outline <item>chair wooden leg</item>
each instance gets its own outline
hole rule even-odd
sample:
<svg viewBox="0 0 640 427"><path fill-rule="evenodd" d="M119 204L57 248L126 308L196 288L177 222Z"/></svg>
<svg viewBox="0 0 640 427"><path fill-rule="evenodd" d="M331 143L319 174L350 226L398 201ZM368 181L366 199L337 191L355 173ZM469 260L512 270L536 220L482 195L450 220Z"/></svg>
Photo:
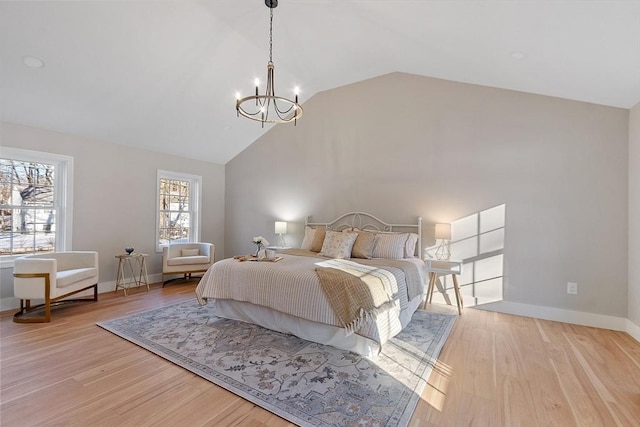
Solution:
<svg viewBox="0 0 640 427"><path fill-rule="evenodd" d="M45 295L45 322L50 322L51 318L51 300L49 294Z"/></svg>
<svg viewBox="0 0 640 427"><path fill-rule="evenodd" d="M26 300L20 299L20 311L15 313L12 320L17 323L46 323L51 321L51 313L52 307L65 304L79 302L94 301L98 301L98 284L80 289L70 293L53 298L50 297L50 287L47 279L45 288L47 292L45 295L44 303L33 306L31 306L31 300L27 299ZM69 296L89 290L93 287L94 291L93 298L68 299ZM27 315L40 310L44 311L43 316L37 316Z"/></svg>

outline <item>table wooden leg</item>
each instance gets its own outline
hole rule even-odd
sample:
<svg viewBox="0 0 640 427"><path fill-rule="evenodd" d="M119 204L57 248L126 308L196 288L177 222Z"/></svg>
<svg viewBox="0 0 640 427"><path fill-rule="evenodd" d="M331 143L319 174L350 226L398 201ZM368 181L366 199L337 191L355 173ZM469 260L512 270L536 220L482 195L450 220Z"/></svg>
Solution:
<svg viewBox="0 0 640 427"><path fill-rule="evenodd" d="M457 303L458 311L460 315L463 304L462 295L461 295L457 279L457 275L456 274L452 274L454 287Z"/></svg>
<svg viewBox="0 0 640 427"><path fill-rule="evenodd" d="M432 301L433 292L434 290L437 279L437 273L432 272L431 274L430 272L430 282L429 289L430 289L428 298L428 302L431 303Z"/></svg>
<svg viewBox="0 0 640 427"><path fill-rule="evenodd" d="M149 292L150 288L149 287L149 281L147 272L146 261L146 260L143 256L142 260L142 264L141 271L142 271L145 282L147 288L147 292Z"/></svg>
<svg viewBox="0 0 640 427"><path fill-rule="evenodd" d="M125 260L121 259L120 258L118 265L118 272L116 284L116 293L118 289L118 288L122 288L124 292L124 295L127 296L127 291L126 287L124 283L124 273L125 267L124 269Z"/></svg>

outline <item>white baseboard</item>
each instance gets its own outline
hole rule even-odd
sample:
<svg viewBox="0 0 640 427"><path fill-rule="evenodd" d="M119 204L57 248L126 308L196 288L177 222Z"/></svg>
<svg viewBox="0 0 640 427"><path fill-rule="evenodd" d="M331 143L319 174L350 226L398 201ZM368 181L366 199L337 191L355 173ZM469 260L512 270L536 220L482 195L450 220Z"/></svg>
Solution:
<svg viewBox="0 0 640 427"><path fill-rule="evenodd" d="M505 301L499 301L482 305L478 305L474 308L522 316L562 322L581 325L626 332L630 334L633 338L640 342L640 326L636 325L627 318L604 315L570 310Z"/></svg>
<svg viewBox="0 0 640 427"><path fill-rule="evenodd" d="M627 319L627 325L626 332L633 337L636 341L640 342L640 326L632 322L631 320Z"/></svg>
<svg viewBox="0 0 640 427"><path fill-rule="evenodd" d="M8 297L0 299L0 311L15 310L13 309L19 308L20 304L19 303L19 299L18 299L14 297Z"/></svg>
<svg viewBox="0 0 640 427"><path fill-rule="evenodd" d="M0 299L0 311L14 310L20 308L20 299L13 297L9 297ZM109 281L107 282L102 282L98 284L98 294L104 293L111 292L115 291L115 281ZM151 283L156 283L162 281L162 273L148 275L149 281ZM82 296L86 293L81 293L74 296ZM87 291L87 295L94 291Z"/></svg>
<svg viewBox="0 0 640 427"><path fill-rule="evenodd" d="M570 310L505 301L498 302L475 306L476 308L510 314L562 322L627 332L635 339L640 341L640 327L636 325L628 319L621 317L610 316Z"/></svg>

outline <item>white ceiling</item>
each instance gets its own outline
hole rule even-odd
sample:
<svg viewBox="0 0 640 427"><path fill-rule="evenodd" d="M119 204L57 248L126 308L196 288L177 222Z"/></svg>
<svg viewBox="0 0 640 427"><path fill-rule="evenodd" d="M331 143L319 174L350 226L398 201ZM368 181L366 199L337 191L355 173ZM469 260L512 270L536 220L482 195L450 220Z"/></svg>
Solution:
<svg viewBox="0 0 640 427"><path fill-rule="evenodd" d="M4 1L0 2L0 88L2 120L75 134L95 139L224 164L270 128L235 116L235 94L252 92L254 77L265 79L268 56L268 10L263 0L143 1ZM281 0L274 12L274 53L276 94L290 96L293 86L300 86L302 102L320 91L396 71L553 96L630 109L640 101L640 0L574 1L314 0ZM45 68L27 68L21 61L26 54L44 59ZM513 51L527 54L522 60L510 57Z"/></svg>

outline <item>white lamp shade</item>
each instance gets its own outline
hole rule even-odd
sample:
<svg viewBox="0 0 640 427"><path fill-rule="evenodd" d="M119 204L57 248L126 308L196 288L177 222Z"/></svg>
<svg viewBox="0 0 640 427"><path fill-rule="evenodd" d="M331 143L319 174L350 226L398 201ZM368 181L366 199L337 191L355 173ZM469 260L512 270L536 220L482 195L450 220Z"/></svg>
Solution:
<svg viewBox="0 0 640 427"><path fill-rule="evenodd" d="M276 221L275 224L275 234L286 234L287 232L287 222L281 221Z"/></svg>
<svg viewBox="0 0 640 427"><path fill-rule="evenodd" d="M451 224L436 224L435 227L435 238L438 239L450 240L451 238Z"/></svg>

